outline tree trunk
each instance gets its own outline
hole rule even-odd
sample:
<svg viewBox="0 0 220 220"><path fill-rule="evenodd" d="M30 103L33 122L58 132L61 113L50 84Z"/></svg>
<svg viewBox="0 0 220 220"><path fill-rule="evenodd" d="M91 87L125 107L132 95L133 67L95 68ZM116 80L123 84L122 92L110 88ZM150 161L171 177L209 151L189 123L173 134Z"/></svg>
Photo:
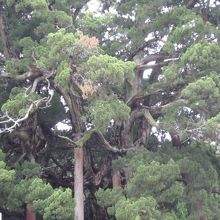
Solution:
<svg viewBox="0 0 220 220"><path fill-rule="evenodd" d="M203 213L201 201L196 201L194 205L194 209L197 214L198 214L199 218L199 220L206 220L206 218L203 214L202 211Z"/></svg>
<svg viewBox="0 0 220 220"><path fill-rule="evenodd" d="M75 166L74 167L74 195L76 204L75 209L75 216L74 220L84 220L84 202L83 183L83 148L75 148L74 151Z"/></svg>
<svg viewBox="0 0 220 220"><path fill-rule="evenodd" d="M26 220L36 220L36 214L33 212L30 204L27 204L26 211Z"/></svg>
<svg viewBox="0 0 220 220"><path fill-rule="evenodd" d="M113 175L112 180L114 190L115 189L120 189L121 187L121 176L119 171L113 171Z"/></svg>
<svg viewBox="0 0 220 220"><path fill-rule="evenodd" d="M11 50L11 46L9 42L7 31L8 31L8 28L5 15L5 2L2 0L0 0L0 36L1 36L4 49L4 54L5 58L9 58L14 56L13 52Z"/></svg>

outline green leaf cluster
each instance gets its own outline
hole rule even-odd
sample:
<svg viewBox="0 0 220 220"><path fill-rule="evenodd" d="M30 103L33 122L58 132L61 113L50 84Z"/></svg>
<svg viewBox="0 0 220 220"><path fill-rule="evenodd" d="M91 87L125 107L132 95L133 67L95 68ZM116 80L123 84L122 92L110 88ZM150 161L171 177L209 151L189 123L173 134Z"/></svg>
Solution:
<svg viewBox="0 0 220 220"><path fill-rule="evenodd" d="M72 219L74 212L74 200L72 196L72 192L69 188L65 189L59 188L54 190L51 185L45 182L39 178L40 172L39 165L31 162L26 162L20 166L17 166L15 170L7 168L4 161L0 160L0 186L1 188L0 192L2 196L0 200L1 207L5 207L7 209L11 211L22 211L24 204L31 204L34 211L42 215L45 219L49 220L66 219ZM1 151L0 155L3 155Z"/></svg>
<svg viewBox="0 0 220 220"><path fill-rule="evenodd" d="M188 84L182 91L181 94L184 98L188 99L190 103L189 107L200 112L205 112L209 111L209 115L214 115L218 112L220 104L219 100L220 96L219 84L219 80L218 78L213 78L213 74L204 78Z"/></svg>
<svg viewBox="0 0 220 220"><path fill-rule="evenodd" d="M92 123L100 130L105 132L111 120L124 120L128 118L130 113L130 108L122 101L118 99L114 96L108 96L108 97L100 99L99 98L94 100L89 107L90 116L92 119Z"/></svg>
<svg viewBox="0 0 220 220"><path fill-rule="evenodd" d="M41 97L35 93L30 93L32 94L27 95L24 89L18 87L14 87L11 92L10 96L6 103L2 105L1 111L6 113L7 112L10 116L15 118L20 117L22 117L27 113L28 109L33 102L34 101L39 99Z"/></svg>
<svg viewBox="0 0 220 220"><path fill-rule="evenodd" d="M181 63L184 65L190 65L191 69L194 69L198 71L211 71L209 70L215 71L219 71L220 65L219 66L220 48L217 42L209 42L204 40L200 42L187 49L185 53L182 55L181 59Z"/></svg>
<svg viewBox="0 0 220 220"><path fill-rule="evenodd" d="M114 167L119 169L123 168L128 181L124 190L108 189L107 190L99 189L96 195L99 202L102 206L108 207L108 211L112 216L114 212L116 219L130 220L135 219L171 219L175 220L196 219L197 214L195 208L195 204L200 201L204 216L208 216L212 219L217 219L220 215L219 208L219 196L212 191L219 186L219 179L216 161L219 160L213 153L209 152L206 147L202 147L192 143L189 147L180 151L174 149L166 146L157 152L150 152L143 148L143 149L136 152L131 152L125 157L114 162ZM124 197L120 194L123 192Z"/></svg>
<svg viewBox="0 0 220 220"><path fill-rule="evenodd" d="M68 91L70 84L69 85L70 81L71 73L72 71L69 64L66 61L62 61L58 67L58 73L57 73L55 78L55 82L67 91Z"/></svg>
<svg viewBox="0 0 220 220"><path fill-rule="evenodd" d="M123 84L125 79L129 79L130 80L134 79L134 73L135 63L130 61L126 62L125 62L114 57L113 57L106 55L101 55L99 56L91 56L88 60L83 66L84 69L85 67L85 72L86 76L94 81L103 85L108 89L109 88L114 91L115 90L119 90L123 88Z"/></svg>

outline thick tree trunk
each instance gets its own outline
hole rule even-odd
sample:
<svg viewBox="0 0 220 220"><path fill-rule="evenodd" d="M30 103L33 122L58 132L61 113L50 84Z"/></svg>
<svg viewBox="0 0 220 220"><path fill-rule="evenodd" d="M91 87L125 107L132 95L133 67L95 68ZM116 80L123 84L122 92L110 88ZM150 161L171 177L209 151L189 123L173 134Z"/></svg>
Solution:
<svg viewBox="0 0 220 220"><path fill-rule="evenodd" d="M30 204L27 204L26 211L26 220L36 220L36 214L33 212Z"/></svg>
<svg viewBox="0 0 220 220"><path fill-rule="evenodd" d="M11 52L11 47L9 41L7 31L8 31L8 27L6 22L5 11L5 4L4 0L0 0L0 34L1 38L4 48L4 56L7 58L13 57L14 55L12 51Z"/></svg>
<svg viewBox="0 0 220 220"><path fill-rule="evenodd" d="M74 151L75 166L74 167L74 195L76 204L75 209L75 215L74 220L84 220L84 202L83 183L83 148L75 148Z"/></svg>

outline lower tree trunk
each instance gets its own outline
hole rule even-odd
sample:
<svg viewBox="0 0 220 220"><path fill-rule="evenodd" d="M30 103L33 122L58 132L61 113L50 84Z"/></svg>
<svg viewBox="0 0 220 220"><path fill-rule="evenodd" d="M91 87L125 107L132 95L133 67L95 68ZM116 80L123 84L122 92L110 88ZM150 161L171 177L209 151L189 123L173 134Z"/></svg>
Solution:
<svg viewBox="0 0 220 220"><path fill-rule="evenodd" d="M26 211L26 220L36 220L36 215L32 210L32 208L30 204L27 204Z"/></svg>
<svg viewBox="0 0 220 220"><path fill-rule="evenodd" d="M113 175L112 180L114 190L115 189L120 189L121 187L121 176L119 171L113 171Z"/></svg>
<svg viewBox="0 0 220 220"><path fill-rule="evenodd" d="M194 209L197 214L198 214L199 218L199 220L207 220L207 218L203 215L202 210L202 206L201 201L196 201L194 205Z"/></svg>
<svg viewBox="0 0 220 220"><path fill-rule="evenodd" d="M74 220L84 220L84 202L83 183L83 148L75 148L74 151L75 166L74 167L74 195L76 204L75 209L75 215Z"/></svg>

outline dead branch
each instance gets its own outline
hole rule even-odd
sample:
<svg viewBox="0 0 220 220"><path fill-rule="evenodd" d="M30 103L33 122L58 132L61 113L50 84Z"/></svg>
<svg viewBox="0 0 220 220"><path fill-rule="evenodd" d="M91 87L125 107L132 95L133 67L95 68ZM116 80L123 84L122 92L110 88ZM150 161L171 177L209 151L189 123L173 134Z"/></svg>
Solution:
<svg viewBox="0 0 220 220"><path fill-rule="evenodd" d="M30 105L26 113L23 117L16 119L12 118L8 113L7 111L1 118L5 120L1 121L0 120L0 124L4 124L5 126L5 128L0 129L0 134L3 133L11 132L18 126L20 126L21 122L25 121L30 115L32 111L33 111L39 108L42 103L45 103L45 106L48 106L48 101L49 103L52 98L53 93L52 95L43 98L38 100L33 101ZM9 125L9 127L6 126Z"/></svg>

